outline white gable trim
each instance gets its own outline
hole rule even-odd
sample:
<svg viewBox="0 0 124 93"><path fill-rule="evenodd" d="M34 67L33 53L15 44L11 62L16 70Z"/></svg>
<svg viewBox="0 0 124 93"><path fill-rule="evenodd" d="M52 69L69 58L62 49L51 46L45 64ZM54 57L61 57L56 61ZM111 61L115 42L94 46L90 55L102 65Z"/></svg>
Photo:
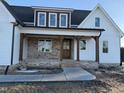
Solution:
<svg viewBox="0 0 124 93"><path fill-rule="evenodd" d="M3 3L1 0L0 1L0 2L2 5L2 7L6 9L5 12L6 12L9 17L10 15L11 22L16 22L16 19L15 18L7 8Z"/></svg>
<svg viewBox="0 0 124 93"><path fill-rule="evenodd" d="M78 27L80 27L80 25L85 23L92 15L96 10L97 9L99 8L104 14L107 18L117 30L120 34L121 39L124 35L123 31L117 26L119 25L116 25L116 24L108 14L103 7L99 4L96 5L96 6L86 18L82 21Z"/></svg>

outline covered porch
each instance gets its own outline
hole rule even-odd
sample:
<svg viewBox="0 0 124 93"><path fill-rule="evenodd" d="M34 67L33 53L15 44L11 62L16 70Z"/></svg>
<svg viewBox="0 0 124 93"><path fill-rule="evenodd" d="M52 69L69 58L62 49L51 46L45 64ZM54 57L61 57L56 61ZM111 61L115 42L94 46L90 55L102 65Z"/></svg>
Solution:
<svg viewBox="0 0 124 93"><path fill-rule="evenodd" d="M83 62L93 61L94 62L99 63L99 37L101 33L101 29L93 29L93 32L91 29L90 33L86 30L85 29L79 30L73 30L73 29L69 31L68 32L68 28L66 32L64 29L63 31L57 31L56 36L55 33L56 32L53 32L54 34L42 33L44 32L49 31L46 29L44 29L45 31L36 31L31 32L32 28L31 30L27 29L24 30L29 30L21 33L20 36L20 59L19 57L20 62L32 63L34 64L55 65L60 65L64 64L64 65L69 62L71 62L75 64L79 64ZM85 52L81 50L81 40L84 40L93 41L94 45L93 43L94 48L90 50L94 50L93 55L95 57L91 58L89 56L89 60L88 58L86 59L82 56ZM44 49L42 46L42 41L43 43L45 39L45 43L47 40L48 42L48 45L52 44L50 49L48 49L47 48L44 53ZM41 41L41 48L39 48L39 41ZM55 31L57 30L62 30L60 29L55 29ZM77 33L72 35L73 31L75 33ZM63 33L65 31L64 35ZM58 32L60 33L58 35ZM51 43L49 43L49 42L53 42ZM38 50L41 49L41 51ZM46 47L48 47L47 45ZM79 32L76 32L77 31ZM47 50L47 53L46 51Z"/></svg>

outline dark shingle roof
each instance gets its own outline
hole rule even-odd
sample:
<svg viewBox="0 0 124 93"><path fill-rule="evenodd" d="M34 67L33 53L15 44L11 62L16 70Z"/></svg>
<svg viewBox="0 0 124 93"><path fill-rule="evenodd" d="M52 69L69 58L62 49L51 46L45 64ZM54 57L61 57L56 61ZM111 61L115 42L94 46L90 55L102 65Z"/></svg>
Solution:
<svg viewBox="0 0 124 93"><path fill-rule="evenodd" d="M75 10L72 12L71 23L73 25L78 25L88 16L91 11L87 10Z"/></svg>
<svg viewBox="0 0 124 93"><path fill-rule="evenodd" d="M25 25L24 24L23 22L34 22L34 11L32 7L20 6L14 6L10 5L6 2L3 0L1 0L3 3L7 8L10 12L21 25ZM74 10L72 13L71 20L72 18L71 23L73 25L78 25L88 16L91 11L87 10Z"/></svg>
<svg viewBox="0 0 124 93"><path fill-rule="evenodd" d="M23 22L33 22L34 20L34 12L32 8L31 7L17 6L10 6L12 9L15 15Z"/></svg>

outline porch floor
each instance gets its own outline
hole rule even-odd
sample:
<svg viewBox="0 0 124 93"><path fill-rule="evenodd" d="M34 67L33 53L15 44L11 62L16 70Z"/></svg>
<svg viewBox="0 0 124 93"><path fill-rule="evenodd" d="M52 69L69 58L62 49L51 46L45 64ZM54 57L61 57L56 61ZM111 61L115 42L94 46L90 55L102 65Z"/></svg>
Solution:
<svg viewBox="0 0 124 93"><path fill-rule="evenodd" d="M7 82L45 82L60 81L79 81L88 80L92 80L96 79L96 77L90 73L80 67L64 67L63 70L65 70L61 73L55 74L49 74L33 75L0 75L0 81L1 83L4 82L2 83Z"/></svg>

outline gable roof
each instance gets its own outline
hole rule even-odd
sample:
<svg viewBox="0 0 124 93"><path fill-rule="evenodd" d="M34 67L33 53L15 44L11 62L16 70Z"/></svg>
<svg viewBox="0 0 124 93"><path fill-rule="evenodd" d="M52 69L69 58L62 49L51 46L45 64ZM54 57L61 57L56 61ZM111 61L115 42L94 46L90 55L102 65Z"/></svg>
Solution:
<svg viewBox="0 0 124 93"><path fill-rule="evenodd" d="M124 35L124 33L123 32L113 20L105 10L100 4L97 4L96 6L89 14L82 22L81 24L85 23L87 19L89 19L96 10L96 9L100 9L103 13L108 19L117 30L120 34L122 38ZM79 25L80 27L80 24Z"/></svg>
<svg viewBox="0 0 124 93"><path fill-rule="evenodd" d="M9 5L5 0L1 0L2 2L12 15L14 16L18 23L20 23L23 27L24 23L25 22L29 22L33 23L34 21L34 8L25 6L17 6ZM71 24L74 25L78 25L88 16L91 11L89 10L76 10L74 8L71 16Z"/></svg>

